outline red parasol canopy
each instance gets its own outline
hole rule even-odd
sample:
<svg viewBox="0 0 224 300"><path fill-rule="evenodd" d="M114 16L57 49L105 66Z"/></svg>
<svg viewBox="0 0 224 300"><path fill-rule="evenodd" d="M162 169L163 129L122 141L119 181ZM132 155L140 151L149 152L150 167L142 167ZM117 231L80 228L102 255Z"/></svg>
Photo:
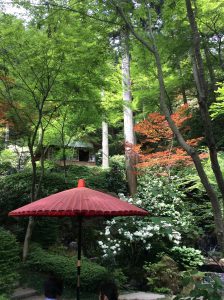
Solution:
<svg viewBox="0 0 224 300"><path fill-rule="evenodd" d="M85 181L80 179L77 188L73 188L65 191L54 194L36 201L12 211L9 214L9 216L82 216L86 217L99 216L124 216L139 215L143 216L148 214L148 212L131 204L128 203L110 195L94 190L85 187Z"/></svg>
<svg viewBox="0 0 224 300"><path fill-rule="evenodd" d="M81 255L81 241L82 221L83 217L106 216L132 216L136 215L143 216L148 215L147 211L107 194L94 190L85 187L85 181L81 178L78 183L78 187L54 194L36 201L10 212L8 216L50 216L54 217L61 216L78 216L78 250L77 273L77 300L80 300L80 277Z"/></svg>

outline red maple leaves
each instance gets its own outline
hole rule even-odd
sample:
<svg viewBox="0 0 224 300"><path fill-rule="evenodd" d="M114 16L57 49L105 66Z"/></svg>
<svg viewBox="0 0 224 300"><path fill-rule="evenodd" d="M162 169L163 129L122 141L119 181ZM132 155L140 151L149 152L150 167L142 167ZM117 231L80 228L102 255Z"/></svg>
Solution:
<svg viewBox="0 0 224 300"><path fill-rule="evenodd" d="M135 125L135 131L141 135L141 143L134 146L133 149L135 152L139 154L140 161L137 167L143 167L162 166L169 167L179 165L190 165L193 163L190 156L183 149L178 146L174 135L169 126L164 116L158 113L152 113L148 115L147 119L144 120ZM187 104L183 105L171 116L176 125L184 136L190 131L190 127L186 123L187 120L191 119L192 116L189 112L189 108ZM187 143L192 146L197 146L199 142L204 138L201 137L192 139L188 139ZM204 158L208 156L207 153L201 153L199 157Z"/></svg>

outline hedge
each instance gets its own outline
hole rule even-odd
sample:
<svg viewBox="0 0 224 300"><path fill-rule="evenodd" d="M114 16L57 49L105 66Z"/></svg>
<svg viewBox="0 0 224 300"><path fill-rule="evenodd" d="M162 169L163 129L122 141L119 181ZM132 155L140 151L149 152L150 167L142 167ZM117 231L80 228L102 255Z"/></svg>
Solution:
<svg viewBox="0 0 224 300"><path fill-rule="evenodd" d="M76 261L76 256L64 256L47 251L43 249L36 245L33 245L30 250L30 253L26 262L26 267L33 270L40 272L48 273L52 273L59 278L63 280L65 285L74 288L76 285L77 280ZM105 278L109 277L108 271L103 267L83 257L81 268L81 288L86 291L93 292L97 290L100 284Z"/></svg>
<svg viewBox="0 0 224 300"><path fill-rule="evenodd" d="M19 257L19 246L14 235L0 227L0 242L1 240L0 247L0 294L5 294L3 293L9 294L12 290L16 282L19 279L19 275L18 270L20 258Z"/></svg>

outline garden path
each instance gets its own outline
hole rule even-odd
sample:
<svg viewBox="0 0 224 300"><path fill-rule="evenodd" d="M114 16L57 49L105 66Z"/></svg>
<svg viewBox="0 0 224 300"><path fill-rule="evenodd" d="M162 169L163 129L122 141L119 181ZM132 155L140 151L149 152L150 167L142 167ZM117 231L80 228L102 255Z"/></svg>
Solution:
<svg viewBox="0 0 224 300"><path fill-rule="evenodd" d="M164 299L165 300L165 296L160 294L151 293L141 292L136 292L134 293L124 294L119 296L119 300L160 300ZM37 293L35 290L28 288L17 288L12 296L12 300L24 300L22 299L31 300L43 300L45 296L41 295L37 295Z"/></svg>

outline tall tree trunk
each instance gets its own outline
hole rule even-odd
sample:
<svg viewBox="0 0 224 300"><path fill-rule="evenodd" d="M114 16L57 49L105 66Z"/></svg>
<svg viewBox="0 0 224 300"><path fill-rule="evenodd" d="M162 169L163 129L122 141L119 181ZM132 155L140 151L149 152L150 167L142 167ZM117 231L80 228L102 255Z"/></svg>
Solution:
<svg viewBox="0 0 224 300"><path fill-rule="evenodd" d="M23 247L23 253L22 258L23 262L25 262L28 254L29 247L30 241L32 234L34 225L34 221L33 217L29 217L29 219L26 231Z"/></svg>
<svg viewBox="0 0 224 300"><path fill-rule="evenodd" d="M36 201L40 191L40 190L43 179L44 173L44 152L43 145L44 131L41 122L39 122L34 133L33 137L28 141L28 145L31 158L32 168L32 175L31 196L31 202ZM34 221L33 217L29 217L29 219L26 231L23 247L23 263L26 259L28 254L30 241L32 234L34 225ZM37 132L39 132L37 149L40 149L41 153L40 159L41 163L41 171L40 176L38 181L37 178L36 156L34 150L34 143L36 136Z"/></svg>
<svg viewBox="0 0 224 300"><path fill-rule="evenodd" d="M187 144L172 119L169 111L166 104L165 100L164 100L166 96L165 91L164 79L163 74L160 58L157 48L154 46L156 64L157 66L158 77L160 89L160 102L161 108L168 122L171 129L175 135L179 143L182 147L191 157L193 161L201 181L210 199L212 206L214 218L216 232L218 243L223 253L224 251L224 230L223 219L221 209L218 198L213 188L210 183L202 165L201 161L196 150L192 147Z"/></svg>
<svg viewBox="0 0 224 300"><path fill-rule="evenodd" d="M208 88L209 88L208 92L211 99L209 100L210 104L214 101L216 100L216 96L215 92L217 89L216 84L216 80L214 70L212 66L212 62L211 61L209 52L208 47L208 46L205 41L204 46L204 50L206 61L207 66L210 79L210 82Z"/></svg>
<svg viewBox="0 0 224 300"><path fill-rule="evenodd" d="M6 122L5 129L5 141L4 139L5 144L5 148L7 148L9 143L9 126L8 122Z"/></svg>
<svg viewBox="0 0 224 300"><path fill-rule="evenodd" d="M130 195L135 195L137 188L137 178L135 165L136 163L136 158L132 150L132 146L135 144L134 129L133 112L131 108L132 99L131 90L130 66L129 40L129 32L127 27L125 26L121 32L122 52L122 77L123 95L124 107L123 105L124 121L124 133L125 147L126 169L127 177Z"/></svg>
<svg viewBox="0 0 224 300"><path fill-rule="evenodd" d="M179 143L183 148L191 157L194 163L199 176L202 183L210 199L212 206L215 225L218 243L220 247L222 252L224 252L224 232L223 219L218 197L217 196L207 177L196 149L195 149L187 144L179 130L172 119L167 105L166 96L166 91L164 82L164 78L159 54L152 30L151 23L151 15L149 6L147 6L149 21L149 23L147 35L150 36L150 43L143 39L135 30L129 20L126 16L123 10L119 5L118 2L114 2L117 10L118 11L130 30L137 40L138 40L154 55L156 63L160 92L160 105L163 112L166 118L171 129L175 135ZM205 101L201 101L202 93L200 97L200 110L206 111L206 106L204 102ZM214 159L214 148L210 147L210 156ZM196 80L203 82L201 76L197 76ZM196 71L198 72L201 67L200 60ZM189 5L190 0L185 0L188 5ZM202 117L210 117L206 114ZM218 175L216 178L218 184L217 177L221 181ZM205 118L204 123L208 120ZM210 129L210 122L208 126ZM196 53L198 50L196 48Z"/></svg>
<svg viewBox="0 0 224 300"><path fill-rule="evenodd" d="M28 145L31 157L32 169L32 176L31 195L31 202L35 201L36 192L37 174L35 157L33 147L31 143L29 142L28 141ZM23 249L23 253L22 257L24 263L26 259L28 254L28 253L30 241L31 238L34 225L34 221L33 217L29 217L29 219L28 223L24 240Z"/></svg>
<svg viewBox="0 0 224 300"><path fill-rule="evenodd" d="M108 123L104 121L102 121L102 167L105 168L109 168L109 153L108 136Z"/></svg>
<svg viewBox="0 0 224 300"><path fill-rule="evenodd" d="M183 98L183 103L186 104L187 104L186 88L185 87L184 78L182 72L181 66L179 60L178 62L178 67L181 83L181 91Z"/></svg>
<svg viewBox="0 0 224 300"><path fill-rule="evenodd" d="M220 191L222 195L223 203L224 208L224 179L221 171L220 166L218 161L217 152L215 141L213 133L211 120L208 109L208 95L207 86L205 78L204 67L201 54L200 36L194 14L191 3L191 0L185 0L186 3L187 13L192 32L193 50L193 72L198 92L199 105L205 131L206 140L208 145L212 169L214 174Z"/></svg>

